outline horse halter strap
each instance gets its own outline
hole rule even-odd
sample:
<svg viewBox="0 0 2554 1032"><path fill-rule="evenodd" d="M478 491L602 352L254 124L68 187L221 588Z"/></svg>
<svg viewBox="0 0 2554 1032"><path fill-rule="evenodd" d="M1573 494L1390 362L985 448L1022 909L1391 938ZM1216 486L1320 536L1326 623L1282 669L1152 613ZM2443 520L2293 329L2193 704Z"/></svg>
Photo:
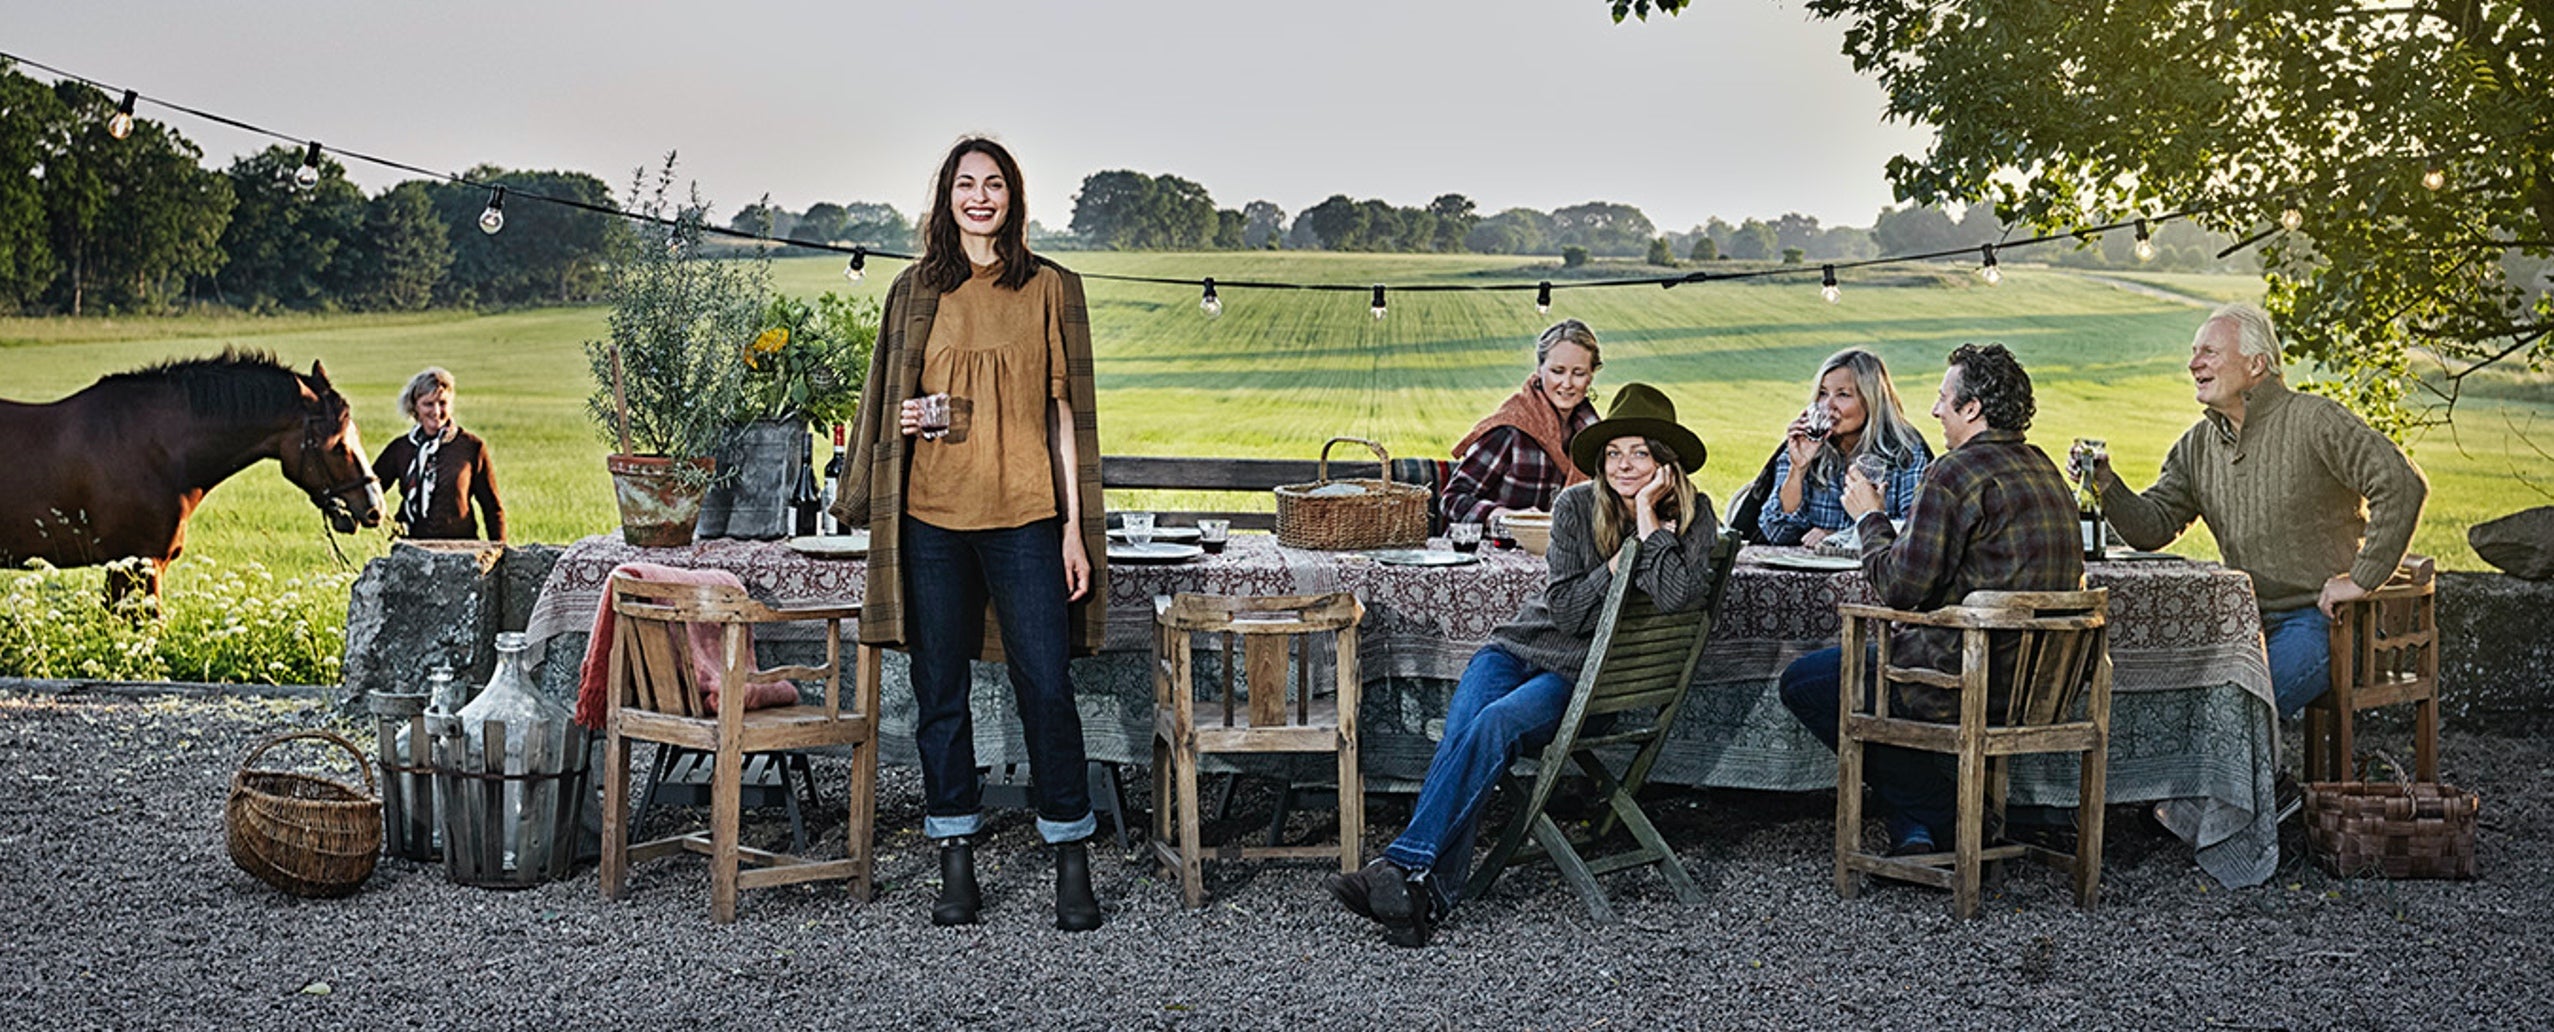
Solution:
<svg viewBox="0 0 2554 1032"><path fill-rule="evenodd" d="M312 504L324 512L328 510L331 503L344 504L337 496L354 489L374 483L375 478L359 457L354 465L358 476L325 488L306 489ZM307 481L307 470L320 448L323 435L319 421L330 413L322 412L305 415L300 455L297 465L302 476L296 478L297 482Z"/></svg>

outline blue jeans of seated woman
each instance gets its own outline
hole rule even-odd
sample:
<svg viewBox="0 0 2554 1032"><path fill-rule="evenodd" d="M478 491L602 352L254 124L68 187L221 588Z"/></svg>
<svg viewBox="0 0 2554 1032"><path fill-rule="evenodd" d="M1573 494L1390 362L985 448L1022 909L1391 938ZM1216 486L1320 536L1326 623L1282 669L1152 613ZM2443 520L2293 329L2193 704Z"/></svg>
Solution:
<svg viewBox="0 0 2554 1032"><path fill-rule="evenodd" d="M1409 825L1383 856L1404 869L1423 873L1439 908L1451 907L1464 889L1483 808L1501 776L1525 748L1539 748L1550 743L1570 700L1572 679L1537 668L1490 644L1477 651L1454 690L1441 739L1426 774Z"/></svg>
<svg viewBox="0 0 2554 1032"><path fill-rule="evenodd" d="M2268 662L2278 714L2283 719L2296 717L2308 704L2330 688L2329 619L2313 604L2299 609L2261 612Z"/></svg>
<svg viewBox="0 0 2554 1032"><path fill-rule="evenodd" d="M1069 622L1061 547L1062 518L1052 518L1009 529L952 532L906 516L901 520L904 598L912 683L917 702L915 738L924 778L926 835L937 838L976 834L981 828L981 782L975 761L969 658L982 638L987 601L992 604L1030 763L1038 832L1046 842L1071 842L1089 837L1096 827L1089 800L1084 739L1068 668Z"/></svg>

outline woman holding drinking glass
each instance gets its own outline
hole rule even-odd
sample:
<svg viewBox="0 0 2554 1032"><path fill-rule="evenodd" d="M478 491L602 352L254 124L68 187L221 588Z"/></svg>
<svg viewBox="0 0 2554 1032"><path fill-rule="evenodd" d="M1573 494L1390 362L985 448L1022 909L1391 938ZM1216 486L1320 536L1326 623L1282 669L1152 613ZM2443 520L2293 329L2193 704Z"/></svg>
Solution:
<svg viewBox="0 0 2554 1032"><path fill-rule="evenodd" d="M973 658L1005 661L1030 761L1037 831L1057 854L1056 927L1072 932L1098 928L1104 921L1091 887L1086 840L1093 832L1082 731L1067 665L1069 653L1097 651L1105 632L1105 557L1089 322L1079 277L1030 253L1025 242L1025 190L1017 162L998 142L972 136L956 143L938 170L924 225L924 256L890 286L835 516L872 532L860 640L909 652L925 798L924 832L939 843L942 882L931 920L939 925L974 924L981 906L971 848L983 822L969 698Z"/></svg>
<svg viewBox="0 0 2554 1032"><path fill-rule="evenodd" d="M1814 380L1810 407L1787 428L1784 446L1773 461L1774 488L1758 519L1761 530L1768 543L1813 545L1851 524L1841 502L1846 473L1859 457L1870 456L1885 464L1884 507L1891 520L1904 519L1932 452L1919 431L1905 417L1884 363L1874 353L1848 348L1826 359Z"/></svg>

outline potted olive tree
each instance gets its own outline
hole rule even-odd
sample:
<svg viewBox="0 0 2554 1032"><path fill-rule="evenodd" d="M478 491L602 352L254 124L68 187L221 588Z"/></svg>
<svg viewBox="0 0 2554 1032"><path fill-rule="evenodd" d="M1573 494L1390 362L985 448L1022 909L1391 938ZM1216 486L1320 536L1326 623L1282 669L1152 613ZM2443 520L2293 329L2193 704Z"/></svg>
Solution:
<svg viewBox="0 0 2554 1032"><path fill-rule="evenodd" d="M672 198L674 158L671 154L652 177L644 168L634 176L627 208L650 219L617 236L606 284L608 339L585 346L597 384L588 407L606 441L618 450L608 457L626 540L641 547L675 547L690 542L703 495L721 476L715 461L728 422L720 397L730 384L725 368L738 342L755 338L768 295L767 269L751 262L718 259L702 254L701 235L708 208L694 187L683 204Z"/></svg>
<svg viewBox="0 0 2554 1032"><path fill-rule="evenodd" d="M849 422L857 407L878 329L879 305L871 299L848 299L828 291L811 303L787 296L773 297L762 313L760 331L730 354L723 366L726 381L719 393L729 427L726 445L719 454L720 469L733 471L734 478L710 490L700 515L699 536L768 539L784 537L793 532L791 502L802 487L812 495L811 430Z"/></svg>

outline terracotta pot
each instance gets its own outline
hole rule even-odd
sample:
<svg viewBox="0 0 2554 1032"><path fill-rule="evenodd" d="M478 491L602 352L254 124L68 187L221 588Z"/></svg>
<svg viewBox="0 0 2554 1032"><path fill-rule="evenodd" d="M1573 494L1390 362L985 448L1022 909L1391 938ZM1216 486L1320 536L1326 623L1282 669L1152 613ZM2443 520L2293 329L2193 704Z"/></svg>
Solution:
<svg viewBox="0 0 2554 1032"><path fill-rule="evenodd" d="M706 472L715 468L714 461L707 458L675 460L663 456L608 455L607 467L612 474L625 540L636 547L678 547L690 544L705 489L688 483L677 474L678 466L689 465Z"/></svg>

